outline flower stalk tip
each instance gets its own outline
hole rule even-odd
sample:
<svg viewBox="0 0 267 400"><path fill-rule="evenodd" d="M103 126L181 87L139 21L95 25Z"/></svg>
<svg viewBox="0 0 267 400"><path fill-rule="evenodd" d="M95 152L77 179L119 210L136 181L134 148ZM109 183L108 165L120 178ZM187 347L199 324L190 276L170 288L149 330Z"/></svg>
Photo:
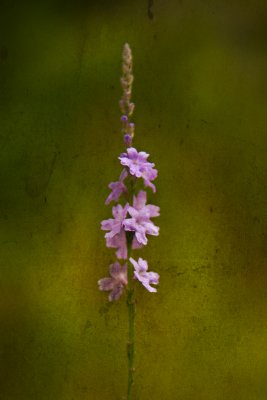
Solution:
<svg viewBox="0 0 267 400"><path fill-rule="evenodd" d="M124 136L124 142L126 147L130 147L132 143L132 139L134 136L134 124L130 122L130 117L132 116L135 106L133 102L131 102L132 88L134 77L132 73L132 68L133 64L132 59L132 52L130 47L128 43L126 43L123 48L122 59L122 71L121 84L123 92L122 98L121 98L119 103L122 114L121 120L122 124L122 133Z"/></svg>

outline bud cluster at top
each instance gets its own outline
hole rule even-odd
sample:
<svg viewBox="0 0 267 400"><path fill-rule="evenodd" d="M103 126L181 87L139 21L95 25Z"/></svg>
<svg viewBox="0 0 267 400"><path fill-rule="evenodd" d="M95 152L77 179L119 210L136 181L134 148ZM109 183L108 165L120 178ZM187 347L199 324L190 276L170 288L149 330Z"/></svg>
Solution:
<svg viewBox="0 0 267 400"><path fill-rule="evenodd" d="M121 118L122 128L122 132L124 136L124 141L126 146L129 147L131 146L134 135L135 125L130 119L133 113L135 105L131 101L132 89L132 85L134 78L132 72L132 53L129 45L126 43L124 46L122 56L122 72L121 83L123 94L121 99L119 103L122 114Z"/></svg>

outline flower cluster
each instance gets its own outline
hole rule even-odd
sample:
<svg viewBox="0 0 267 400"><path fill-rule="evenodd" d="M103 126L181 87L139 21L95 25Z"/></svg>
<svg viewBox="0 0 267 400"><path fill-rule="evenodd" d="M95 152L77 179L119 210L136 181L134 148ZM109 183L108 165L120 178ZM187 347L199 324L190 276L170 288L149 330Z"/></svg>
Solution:
<svg viewBox="0 0 267 400"><path fill-rule="evenodd" d="M150 285L157 285L159 282L159 275L154 272L148 272L148 263L140 257L136 262L129 254L134 249L138 249L148 244L148 235L159 236L159 227L155 225L151 218L160 216L160 211L159 207L151 204L147 204L147 193L143 190L139 190L136 194L135 187L138 179L142 180L146 188L150 187L155 194L156 188L152 182L156 179L158 172L155 168L155 164L148 161L149 155L143 151L138 152L136 148L132 147L132 141L134 133L134 124L129 122L129 118L133 111L134 105L130 102L131 94L131 88L133 79L132 72L132 60L131 51L127 43L124 48L123 57L123 76L121 79L123 90L123 96L120 102L121 109L123 113L121 120L123 125L124 141L126 148L126 152L122 153L118 158L123 168L118 181L108 184L111 191L106 200L105 204L107 205L114 201L119 204L114 205L112 209L112 218L102 221L101 225L101 229L105 231L106 246L110 248L116 249L116 255L118 259L127 260L128 258L132 266L132 277L129 276L129 267L127 263L121 266L118 261L110 265L110 277L104 278L98 281L99 289L103 291L110 291L109 298L110 302L116 300L122 295L124 289L128 284L128 279L135 279L141 282L144 287L150 292L157 292L156 288Z"/></svg>
<svg viewBox="0 0 267 400"><path fill-rule="evenodd" d="M143 177L145 186L150 186L155 194L156 189L155 185L151 183L157 176L158 172L156 169L154 169L155 164L147 161L148 156L150 155L142 151L138 152L135 148L131 147L127 149L127 153L123 153L119 158L123 166L127 166L130 174L138 178Z"/></svg>

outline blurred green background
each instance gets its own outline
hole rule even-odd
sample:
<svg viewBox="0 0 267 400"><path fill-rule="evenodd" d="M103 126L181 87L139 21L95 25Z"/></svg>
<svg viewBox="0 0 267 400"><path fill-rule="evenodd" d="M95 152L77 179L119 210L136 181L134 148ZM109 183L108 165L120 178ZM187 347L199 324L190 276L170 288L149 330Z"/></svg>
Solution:
<svg viewBox="0 0 267 400"><path fill-rule="evenodd" d="M116 179L121 170L117 158L123 148L120 132L119 109L122 46L127 41L132 47L134 58L134 90L136 133L135 144L138 149L148 151L159 170L156 197L150 191L150 201L161 206L161 236L152 238L142 254L149 262L150 268L161 275L159 291L155 296L138 287L137 322L137 342L135 400L267 400L267 245L267 112L267 7L266 0L213 1L209 0L99 1L68 1L26 2L2 0L0 8L1 21L0 50L0 315L0 400L123 400L127 382L127 365L125 351L127 332L127 312L124 299L111 306L105 294L98 291L97 280L106 275L108 266L114 259L113 251L105 247L100 221L110 216L110 207L104 207L109 182Z"/></svg>

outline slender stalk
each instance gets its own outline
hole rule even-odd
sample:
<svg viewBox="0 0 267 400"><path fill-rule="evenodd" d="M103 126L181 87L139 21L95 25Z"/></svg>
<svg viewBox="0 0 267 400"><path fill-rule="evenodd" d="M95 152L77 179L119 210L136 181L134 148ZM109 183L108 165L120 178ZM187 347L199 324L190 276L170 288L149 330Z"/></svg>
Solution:
<svg viewBox="0 0 267 400"><path fill-rule="evenodd" d="M133 80L134 78L132 72L132 54L130 46L126 43L124 44L122 58L122 72L121 83L123 91L123 95L120 101L120 107L123 114L121 118L122 126L122 132L124 135L124 142L127 147L131 146L134 133L135 124L129 121L134 109L134 103L131 102L132 86ZM128 360L128 381L127 400L132 400L132 395L134 380L134 375L135 367L134 369L135 349L135 299L133 275L133 268L128 261L128 283L127 296L128 318L129 329L128 334L127 352ZM129 183L128 198L129 203L131 202L134 194L134 189L136 178L131 175ZM134 232L126 232L128 255L128 259L130 259Z"/></svg>
<svg viewBox="0 0 267 400"><path fill-rule="evenodd" d="M128 359L128 381L127 400L132 400L132 395L134 380L134 376L135 368L134 369L135 354L135 304L133 280L129 278L128 287L127 297L128 317L129 328L128 333L127 353ZM130 249L131 245L128 245L129 256L130 258ZM128 275L132 276L132 273Z"/></svg>

